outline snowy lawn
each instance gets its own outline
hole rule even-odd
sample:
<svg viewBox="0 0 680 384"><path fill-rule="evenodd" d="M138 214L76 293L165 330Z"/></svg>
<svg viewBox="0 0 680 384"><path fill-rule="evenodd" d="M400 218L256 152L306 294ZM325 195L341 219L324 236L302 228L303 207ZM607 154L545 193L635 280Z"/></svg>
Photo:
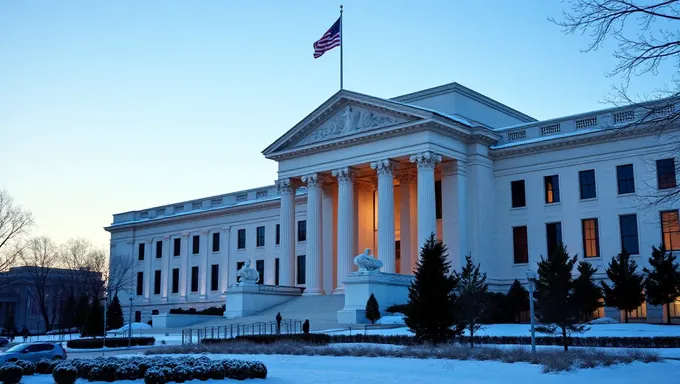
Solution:
<svg viewBox="0 0 680 384"><path fill-rule="evenodd" d="M231 358L262 361L268 368L268 377L265 381L257 380L246 380L251 383L288 384L324 384L329 383L356 384L402 383L406 384L427 383L467 384L478 383L522 383L571 384L575 382L588 383L626 383L631 382L672 383L680 367L680 362L673 361L647 364L636 363L605 368L585 369L574 372L550 373L542 373L540 366L523 363L510 364L497 362L463 361L395 358L382 358L310 356L250 355L208 355L214 359ZM54 383L51 375L27 376L22 379L22 384L41 384ZM129 383L142 384L143 380L137 380ZM88 381L79 379L77 384L84 384ZM197 379L186 383L198 384ZM217 382L209 379L206 383Z"/></svg>

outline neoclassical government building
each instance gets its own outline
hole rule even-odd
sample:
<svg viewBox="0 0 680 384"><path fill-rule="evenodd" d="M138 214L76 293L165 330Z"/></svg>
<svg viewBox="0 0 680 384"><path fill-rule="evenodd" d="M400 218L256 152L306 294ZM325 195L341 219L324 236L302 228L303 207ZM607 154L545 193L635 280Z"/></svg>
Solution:
<svg viewBox="0 0 680 384"><path fill-rule="evenodd" d="M384 263L383 272L411 274L417 261L419 248L432 232L447 245L452 268L459 269L466 255L471 255L487 274L491 289L505 292L515 278L526 281L525 272L560 242L597 268L597 278L606 278L604 271L613 256L626 247L641 266L646 265L652 245L664 244L670 250L680 249L679 203L649 204L650 198L676 187L676 167L671 136L675 130L638 123L650 117L661 117L674 111L677 106L667 101L595 111L540 121L454 82L387 100L342 89L262 151L265 158L278 162L278 174L273 185L116 214L107 229L111 235L111 255L134 258L136 265L129 292L133 297L138 319L147 320L150 313L176 307L204 307L223 303L226 291L236 282L236 272L249 258L260 273L261 284L304 287L306 295L343 294L343 280L354 270L353 257L368 248ZM630 316L645 319L648 310L645 304Z"/></svg>

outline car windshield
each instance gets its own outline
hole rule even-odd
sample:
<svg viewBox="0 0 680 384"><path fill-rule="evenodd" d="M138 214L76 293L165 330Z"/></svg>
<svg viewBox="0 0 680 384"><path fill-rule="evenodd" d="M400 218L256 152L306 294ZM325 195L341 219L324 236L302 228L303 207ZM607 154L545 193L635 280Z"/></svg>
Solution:
<svg viewBox="0 0 680 384"><path fill-rule="evenodd" d="M7 352L20 352L29 346L26 344L19 344L8 349Z"/></svg>

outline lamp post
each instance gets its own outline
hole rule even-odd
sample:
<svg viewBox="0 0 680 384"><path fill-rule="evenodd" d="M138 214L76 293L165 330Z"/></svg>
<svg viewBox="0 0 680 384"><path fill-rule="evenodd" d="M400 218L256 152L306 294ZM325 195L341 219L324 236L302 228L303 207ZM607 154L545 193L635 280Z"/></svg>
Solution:
<svg viewBox="0 0 680 384"><path fill-rule="evenodd" d="M529 268L526 272L529 288L530 311L531 331L532 358L535 362L536 356L535 328L534 303L534 295L536 276L536 272Z"/></svg>
<svg viewBox="0 0 680 384"><path fill-rule="evenodd" d="M133 297L131 292L129 292L128 295L129 300L130 304L129 309L129 314L128 335L128 345L129 349L131 347L132 329L132 316L133 310L132 312L133 306Z"/></svg>
<svg viewBox="0 0 680 384"><path fill-rule="evenodd" d="M103 326L104 324L103 331L104 329L103 336L102 356L104 356L105 352L106 336L107 313L108 301L108 296L105 292L104 295L104 317Z"/></svg>

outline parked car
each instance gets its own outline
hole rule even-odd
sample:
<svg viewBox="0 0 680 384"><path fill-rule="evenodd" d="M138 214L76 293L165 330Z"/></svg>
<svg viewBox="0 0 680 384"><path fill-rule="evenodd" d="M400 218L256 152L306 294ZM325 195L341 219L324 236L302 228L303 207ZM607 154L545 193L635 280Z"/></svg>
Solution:
<svg viewBox="0 0 680 384"><path fill-rule="evenodd" d="M60 344L54 343L23 343L12 347L4 352L0 352L0 364L6 362L21 360L27 360L35 363L44 358L51 360L65 360L67 356L66 352Z"/></svg>
<svg viewBox="0 0 680 384"><path fill-rule="evenodd" d="M0 337L0 347L2 347L6 346L9 342L9 340L8 339L4 337Z"/></svg>

